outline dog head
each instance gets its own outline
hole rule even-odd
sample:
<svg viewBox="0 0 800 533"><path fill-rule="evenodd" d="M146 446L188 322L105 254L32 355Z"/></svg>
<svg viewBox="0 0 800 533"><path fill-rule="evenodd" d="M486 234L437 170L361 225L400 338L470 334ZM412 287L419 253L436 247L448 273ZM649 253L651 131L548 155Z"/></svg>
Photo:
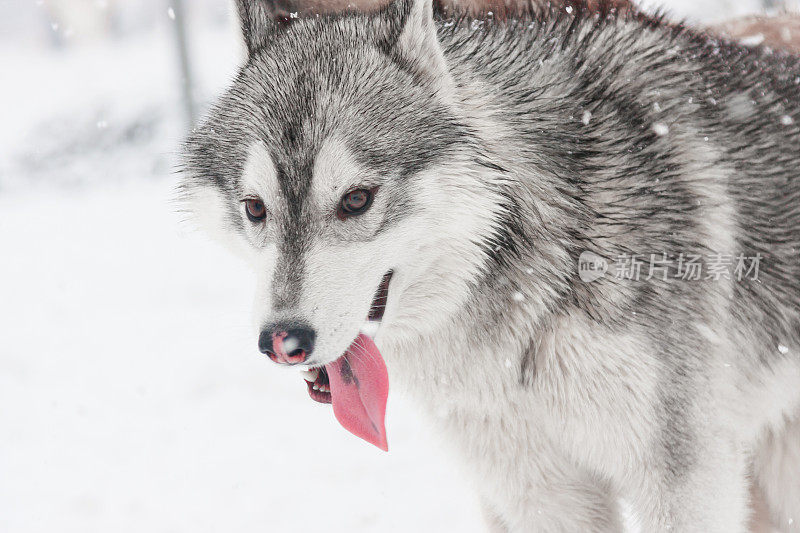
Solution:
<svg viewBox="0 0 800 533"><path fill-rule="evenodd" d="M197 220L250 261L259 278L255 310L261 350L277 362L321 366L337 360L358 335L365 322L383 319L378 338L429 334L463 308L482 269L494 236L500 201L489 176L498 170L482 160L481 150L462 112L435 29L430 0L396 0L378 12L277 20L267 1L239 0L238 9L249 56L235 80L187 142L183 194Z"/></svg>

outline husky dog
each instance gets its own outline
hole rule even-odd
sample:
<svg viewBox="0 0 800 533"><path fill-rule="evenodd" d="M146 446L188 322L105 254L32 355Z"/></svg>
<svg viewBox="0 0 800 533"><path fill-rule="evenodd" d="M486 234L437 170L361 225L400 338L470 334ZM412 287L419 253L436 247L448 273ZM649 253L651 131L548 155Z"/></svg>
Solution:
<svg viewBox="0 0 800 533"><path fill-rule="evenodd" d="M785 531L800 532L800 60L741 47L640 15L591 14L578 6L505 21L437 17L429 0L396 0L373 13L345 13L277 22L265 0L238 0L248 59L229 89L188 140L182 192L200 222L252 262L260 280L255 300L260 350L276 362L304 367L311 398L330 403L345 428L386 449L383 415L388 380L416 396L475 477L492 531L605 532L623 530L619 500L628 501L644 532L745 532L752 492L764 498L775 525Z"/></svg>

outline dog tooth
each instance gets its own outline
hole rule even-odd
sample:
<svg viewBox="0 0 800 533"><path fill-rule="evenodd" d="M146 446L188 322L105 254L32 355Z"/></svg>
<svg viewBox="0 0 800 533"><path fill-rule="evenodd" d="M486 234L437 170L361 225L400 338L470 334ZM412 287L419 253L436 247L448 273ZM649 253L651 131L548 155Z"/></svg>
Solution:
<svg viewBox="0 0 800 533"><path fill-rule="evenodd" d="M312 390L316 390L319 391L320 389L319 384L318 386L315 382L315 384L313 384L312 388L314 389Z"/></svg>
<svg viewBox="0 0 800 533"><path fill-rule="evenodd" d="M319 374L319 369L311 369L309 370L301 370L301 374L304 380L308 382L313 383L317 378Z"/></svg>

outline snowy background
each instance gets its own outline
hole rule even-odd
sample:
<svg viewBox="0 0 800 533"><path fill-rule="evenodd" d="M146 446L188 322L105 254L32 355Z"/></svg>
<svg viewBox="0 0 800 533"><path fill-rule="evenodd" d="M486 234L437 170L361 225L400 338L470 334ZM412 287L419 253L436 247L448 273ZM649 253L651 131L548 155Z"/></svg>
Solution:
<svg viewBox="0 0 800 533"><path fill-rule="evenodd" d="M447 443L435 441L408 401L396 392L390 398L388 428L392 452L387 455L344 432L327 407L311 402L297 373L281 370L258 354L249 316L252 278L242 265L182 223L171 202L176 151L187 126L175 34L179 17L185 22L193 74L192 94L199 114L232 77L242 53L228 0L190 0L182 13L166 0L0 0L0 368L0 532L187 532L398 531L481 531L477 506L467 481L447 453ZM676 0L665 5L675 16L706 24L761 10L760 0Z"/></svg>

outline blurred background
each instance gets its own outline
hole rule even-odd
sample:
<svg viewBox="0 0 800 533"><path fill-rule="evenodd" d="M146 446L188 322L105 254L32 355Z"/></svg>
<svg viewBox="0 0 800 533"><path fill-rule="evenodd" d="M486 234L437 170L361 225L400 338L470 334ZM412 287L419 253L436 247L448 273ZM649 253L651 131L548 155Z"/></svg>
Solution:
<svg viewBox="0 0 800 533"><path fill-rule="evenodd" d="M298 373L283 371L259 356L250 323L251 277L241 264L183 223L172 202L177 154L182 137L234 75L243 57L231 0L0 0L0 407L0 532L129 532L308 531L481 531L479 513L466 478L451 461L447 442L436 441L407 399L395 392L390 399L387 422L392 453L385 454L344 432L327 407L311 402ZM733 17L799 7L776 0L674 0L663 4L673 18L685 18L698 25L714 24Z"/></svg>

